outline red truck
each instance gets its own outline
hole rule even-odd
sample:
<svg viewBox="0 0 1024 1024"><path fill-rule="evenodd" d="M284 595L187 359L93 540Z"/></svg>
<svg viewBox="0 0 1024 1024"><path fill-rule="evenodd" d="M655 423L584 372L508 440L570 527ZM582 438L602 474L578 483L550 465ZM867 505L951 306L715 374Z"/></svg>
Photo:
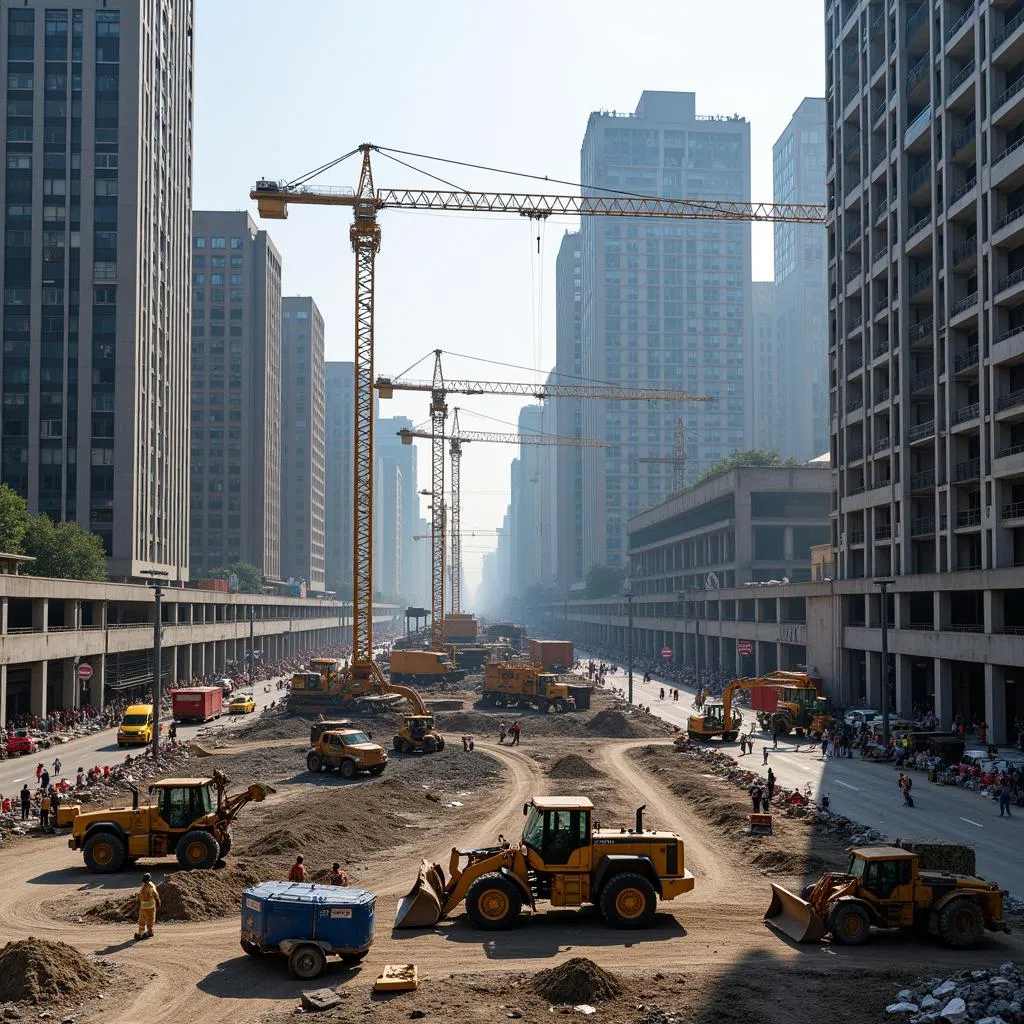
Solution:
<svg viewBox="0 0 1024 1024"><path fill-rule="evenodd" d="M205 722L220 716L222 712L223 700L223 691L221 687L206 686L181 689L171 691L173 717L180 722Z"/></svg>
<svg viewBox="0 0 1024 1024"><path fill-rule="evenodd" d="M571 670L575 663L573 643L569 641L530 639L530 659L532 663L539 665L548 670L565 671Z"/></svg>

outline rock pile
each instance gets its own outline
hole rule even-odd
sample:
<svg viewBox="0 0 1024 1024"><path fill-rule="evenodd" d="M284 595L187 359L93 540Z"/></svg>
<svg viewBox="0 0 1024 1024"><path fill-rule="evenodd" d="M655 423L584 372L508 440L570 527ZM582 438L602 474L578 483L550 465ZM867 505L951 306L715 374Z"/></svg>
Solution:
<svg viewBox="0 0 1024 1024"><path fill-rule="evenodd" d="M574 754L569 754L556 761L547 772L551 778L566 779L578 779L604 777L604 772L594 766L581 756Z"/></svg>
<svg viewBox="0 0 1024 1024"><path fill-rule="evenodd" d="M1005 963L994 970L965 970L947 979L931 978L912 989L900 990L895 1001L887 1007L888 1013L905 1019L911 1024L1006 1024L1013 1024L1024 1019L1024 981L1018 968L1011 963Z"/></svg>
<svg viewBox="0 0 1024 1024"><path fill-rule="evenodd" d="M0 1001L41 1003L39 1002L70 1000L80 1002L103 986L106 980L102 970L73 947L64 943L29 938L21 941L7 943L0 951Z"/></svg>
<svg viewBox="0 0 1024 1024"><path fill-rule="evenodd" d="M531 988L538 995L556 1005L590 1004L616 998L621 992L621 985L615 977L587 958L574 957L553 968L539 972L533 978Z"/></svg>

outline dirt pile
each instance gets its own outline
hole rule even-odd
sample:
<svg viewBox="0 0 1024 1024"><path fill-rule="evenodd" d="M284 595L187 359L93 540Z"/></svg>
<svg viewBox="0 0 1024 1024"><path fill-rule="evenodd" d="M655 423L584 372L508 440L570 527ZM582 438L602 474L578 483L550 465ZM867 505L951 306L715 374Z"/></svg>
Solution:
<svg viewBox="0 0 1024 1024"><path fill-rule="evenodd" d="M588 958L575 957L553 968L539 972L532 980L531 990L554 1004L589 1004L616 998L622 991L619 981Z"/></svg>
<svg viewBox="0 0 1024 1024"><path fill-rule="evenodd" d="M301 717L270 715L260 715L256 719L247 722L240 728L230 730L240 739L249 740L267 740L308 738L310 730L310 720ZM218 728L217 732L223 735Z"/></svg>
<svg viewBox="0 0 1024 1024"><path fill-rule="evenodd" d="M792 876L807 875L821 870L825 865L825 861L820 857L814 854L778 849L764 851L755 855L750 862L755 866L768 872Z"/></svg>
<svg viewBox="0 0 1024 1024"><path fill-rule="evenodd" d="M635 729L627 716L621 712L611 709L607 709L598 713L586 724L586 728L594 734L614 738L627 738L640 735Z"/></svg>
<svg viewBox="0 0 1024 1024"><path fill-rule="evenodd" d="M264 879L251 868L239 866L230 869L216 870L180 871L171 875L157 887L161 899L157 921L183 921L194 922L210 920L236 913L240 910L243 889L257 884ZM88 919L110 922L127 922L137 920L137 899L134 895L108 900L85 911L83 916Z"/></svg>
<svg viewBox="0 0 1024 1024"><path fill-rule="evenodd" d="M91 995L104 985L106 980L102 971L73 947L59 941L53 942L30 938L25 940L7 943L0 951L0 1001L37 1003L52 1000L68 1000L80 1001Z"/></svg>
<svg viewBox="0 0 1024 1024"><path fill-rule="evenodd" d="M605 773L591 764L581 756L574 754L569 754L556 761L548 771L549 777L564 779L579 779L605 777Z"/></svg>

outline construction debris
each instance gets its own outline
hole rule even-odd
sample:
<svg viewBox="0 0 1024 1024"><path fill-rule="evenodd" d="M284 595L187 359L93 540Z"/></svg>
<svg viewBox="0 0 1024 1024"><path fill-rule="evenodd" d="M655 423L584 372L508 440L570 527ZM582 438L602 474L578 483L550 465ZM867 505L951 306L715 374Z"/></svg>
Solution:
<svg viewBox="0 0 1024 1024"><path fill-rule="evenodd" d="M568 1005L587 1004L614 999L621 993L622 988L617 978L586 958L574 957L556 967L539 972L534 978L531 987L536 994L556 1005Z"/></svg>
<svg viewBox="0 0 1024 1024"><path fill-rule="evenodd" d="M1024 981L1018 968L1013 963L1004 963L996 969L963 970L947 979L931 978L912 988L903 989L897 994L896 1001L886 1007L888 1014L903 1016L910 1024L996 1024L1001 1021L1005 1024L1020 1020L1024 1003Z"/></svg>
<svg viewBox="0 0 1024 1024"><path fill-rule="evenodd" d="M577 754L570 754L561 758L552 765L548 772L549 777L561 779L579 779L604 777L605 773Z"/></svg>
<svg viewBox="0 0 1024 1024"><path fill-rule="evenodd" d="M0 1002L24 1002L37 1003L68 1000L78 1003L97 992L107 981L102 970L73 947L62 942L30 939L7 943L0 951Z"/></svg>

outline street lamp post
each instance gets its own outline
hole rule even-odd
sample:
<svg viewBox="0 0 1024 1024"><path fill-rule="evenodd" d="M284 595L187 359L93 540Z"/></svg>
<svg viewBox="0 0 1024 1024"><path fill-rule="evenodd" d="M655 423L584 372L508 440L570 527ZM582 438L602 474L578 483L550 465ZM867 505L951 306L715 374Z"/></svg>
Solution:
<svg viewBox="0 0 1024 1024"><path fill-rule="evenodd" d="M633 590L631 580L627 578L624 582L623 589L627 598L627 607L628 611L627 620L627 682L628 688L627 695L629 705L633 704Z"/></svg>
<svg viewBox="0 0 1024 1024"><path fill-rule="evenodd" d="M153 578L155 590L154 654L153 691L153 722L152 751L154 763L158 763L160 738L160 719L162 692L162 578L169 576L168 571L152 569L150 570L141 570L141 574Z"/></svg>
<svg viewBox="0 0 1024 1024"><path fill-rule="evenodd" d="M894 585L895 581L891 579L875 579L873 584L880 588L881 656L880 674L881 678L881 704L883 739L884 746L888 749L890 736L889 719L888 645L888 626L887 599L888 587Z"/></svg>
<svg viewBox="0 0 1024 1024"><path fill-rule="evenodd" d="M254 604L250 602L249 615L249 681L250 685L254 685L254 663L255 659L254 636Z"/></svg>

